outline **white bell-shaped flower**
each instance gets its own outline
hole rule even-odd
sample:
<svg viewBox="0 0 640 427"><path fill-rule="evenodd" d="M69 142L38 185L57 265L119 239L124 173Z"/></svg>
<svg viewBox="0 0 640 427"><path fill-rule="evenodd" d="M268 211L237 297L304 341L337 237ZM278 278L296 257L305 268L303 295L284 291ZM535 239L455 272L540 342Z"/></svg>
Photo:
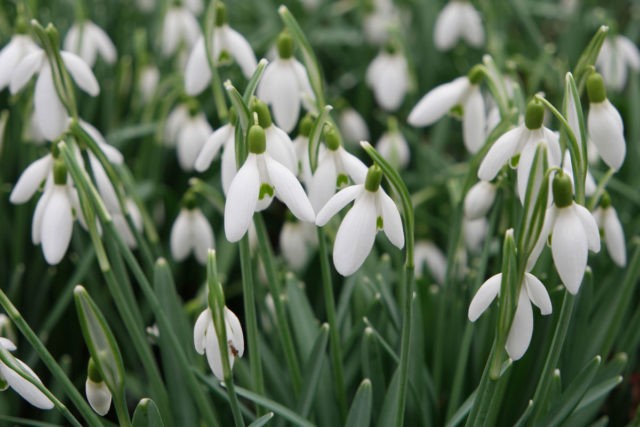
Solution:
<svg viewBox="0 0 640 427"><path fill-rule="evenodd" d="M366 81L368 86L373 90L376 101L385 111L395 111L401 106L409 86L409 78L407 61L403 53L394 48L389 48L381 51L374 59L369 66L366 72Z"/></svg>
<svg viewBox="0 0 640 427"><path fill-rule="evenodd" d="M466 76L460 77L448 83L436 87L423 96L412 110L407 120L410 125L417 127L431 125L443 117L454 107L461 106L463 119L463 139L465 146L470 153L475 153L481 149L485 141L485 129L486 125L485 105L479 85L484 75L480 68L474 67Z"/></svg>
<svg viewBox="0 0 640 427"><path fill-rule="evenodd" d="M92 358L89 359L87 374L87 379L85 383L85 392L87 400L94 411L101 416L103 416L107 414L111 406L112 398L111 392L105 383Z"/></svg>
<svg viewBox="0 0 640 427"><path fill-rule="evenodd" d="M195 17L191 11L184 6L172 6L168 8L163 20L161 44L162 42L162 51L165 57L173 55L183 44L188 50L193 47L201 33L199 25Z"/></svg>
<svg viewBox="0 0 640 427"><path fill-rule="evenodd" d="M449 50L456 46L457 42L462 39L472 46L478 48L484 44L484 31L480 14L468 1L453 0L448 2L439 14L436 20L434 30L434 43L437 49L441 51Z"/></svg>
<svg viewBox="0 0 640 427"><path fill-rule="evenodd" d="M595 220L602 232L607 249L611 258L618 266L622 267L626 266L627 258L624 231L615 208L611 204L610 196L605 192L601 198L599 206L593 213Z"/></svg>
<svg viewBox="0 0 640 427"><path fill-rule="evenodd" d="M36 408L47 410L54 408L53 402L41 391L33 384L22 376L22 375L11 368L0 360L0 384L5 384L9 386L24 399ZM31 368L19 359L9 355L18 366L29 376L37 382L41 383L40 379ZM10 340L0 336L0 345L6 350L11 352L16 350L15 344Z"/></svg>
<svg viewBox="0 0 640 427"><path fill-rule="evenodd" d="M64 40L63 46L65 50L76 54L82 58L90 67L94 66L97 56L101 56L106 63L111 64L115 63L117 56L117 52L115 46L105 31L89 20L84 20L86 21L74 23L68 32Z"/></svg>
<svg viewBox="0 0 640 427"><path fill-rule="evenodd" d="M164 141L166 145L172 147L176 145L179 132L187 121L190 114L189 111L189 107L185 104L179 104L168 114L164 127Z"/></svg>
<svg viewBox="0 0 640 427"><path fill-rule="evenodd" d="M286 221L281 230L279 237L279 241L282 254L288 267L295 271L299 271L304 268L318 244L316 229L315 224L304 222L290 221Z"/></svg>
<svg viewBox="0 0 640 427"><path fill-rule="evenodd" d="M160 79L160 71L156 66L152 65L145 65L140 72L138 82L138 88L142 97L143 102L147 103L152 100L156 93Z"/></svg>
<svg viewBox="0 0 640 427"><path fill-rule="evenodd" d="M199 316L196 321L194 328L194 344L196 351L200 354L206 354L207 360L212 371L217 378L222 381L224 380L224 373L222 363L222 356L220 350L219 343L212 317L211 311L208 307ZM235 314L225 306L224 309L224 318L226 333L229 365L232 369L236 357L242 357L244 350L244 338L242 328L239 320Z"/></svg>
<svg viewBox="0 0 640 427"><path fill-rule="evenodd" d="M170 238L171 251L173 258L177 261L183 261L192 252L197 260L202 264L206 264L208 250L213 249L215 244L213 231L209 223L199 208L195 207L195 200L192 195L188 194L185 198L184 205L181 210L172 227Z"/></svg>
<svg viewBox="0 0 640 427"><path fill-rule="evenodd" d="M578 293L587 264L588 251L599 252L600 248L600 237L597 224L591 213L584 207L572 201L573 193L571 180L566 174L560 172L555 175L552 186L554 203L546 212L543 228L528 261L528 269L532 268L539 256L550 234L552 235L551 245L553 260L559 275L567 290L574 295Z"/></svg>
<svg viewBox="0 0 640 427"><path fill-rule="evenodd" d="M337 189L340 189L352 182L356 184L363 184L367 174L367 167L355 156L347 152L341 144L339 136L335 128L331 127L325 131L325 139L326 149L320 153L316 170L308 184L310 201L315 211L319 212L336 192Z"/></svg>
<svg viewBox="0 0 640 427"><path fill-rule="evenodd" d="M64 132L69 122L67 112L59 97L55 87L50 63L44 51L39 49L24 57L18 65L11 77L10 90L13 95L22 89L37 72L38 77L36 82L34 96L35 118L40 131L48 140L54 140ZM61 58L69 74L80 88L91 96L96 96L100 91L99 85L89 66L78 56L70 52L60 51Z"/></svg>
<svg viewBox="0 0 640 427"><path fill-rule="evenodd" d="M389 130L382 135L376 144L376 149L395 169L404 169L409 164L410 158L410 151L408 143L399 129L395 119L390 119Z"/></svg>
<svg viewBox="0 0 640 427"><path fill-rule="evenodd" d="M478 217L480 218L472 219L464 218L462 226L463 228L462 233L466 248L471 252L477 253L481 251L484 242L487 236L489 225L488 221L486 217Z"/></svg>
<svg viewBox="0 0 640 427"><path fill-rule="evenodd" d="M23 58L39 49L37 45L33 41L30 36L26 34L20 33L13 35L10 41L0 52L0 91L9 85L13 74L16 68Z"/></svg>
<svg viewBox="0 0 640 427"><path fill-rule="evenodd" d="M363 28L365 37L369 43L382 46L387 42L391 28L396 27L399 21L399 13L392 0L372 0L369 5L370 9L363 19Z"/></svg>
<svg viewBox="0 0 640 427"><path fill-rule="evenodd" d="M286 132L290 134L298 120L301 103L308 109L313 109L315 98L305 67L293 56L293 38L286 32L282 32L279 37L277 43L278 57L267 66L257 89L257 96L272 107L275 122Z"/></svg>
<svg viewBox="0 0 640 427"><path fill-rule="evenodd" d="M218 65L232 59L237 63L246 78L250 78L257 67L256 57L249 43L241 34L227 25L226 7L218 1L216 12L216 20L211 42L212 50L211 55L214 65ZM200 36L194 46L187 62L185 72L185 89L188 94L194 96L202 92L207 86L211 79L211 72L208 61L204 37Z"/></svg>
<svg viewBox="0 0 640 427"><path fill-rule="evenodd" d="M587 122L588 131L592 141L595 145L599 154L605 163L610 167L617 170L622 166L626 153L626 145L624 135L624 128L622 119L616 108L611 104L607 98L603 80L601 75L597 73L593 73L587 80L587 91L589 98L590 104Z"/></svg>
<svg viewBox="0 0 640 427"><path fill-rule="evenodd" d="M221 148L223 149L221 164L221 178L223 190L226 196L231 182L237 171L235 149L235 133L234 118L235 114L233 109L231 109L229 123L220 127L211 134L205 143L196 160L195 165L195 169L199 172L203 172L210 167L212 161L217 155Z"/></svg>
<svg viewBox="0 0 640 427"><path fill-rule="evenodd" d="M384 191L381 187L382 172L379 167L374 165L370 167L364 183L350 186L335 194L318 213L316 220L316 225L323 226L335 215L350 202L354 201L353 205L342 221L337 232L333 250L333 259L336 270L343 276L348 276L356 272L361 266L372 249L378 230L383 230L390 242L398 248L404 247L404 238L402 220L396 204Z"/></svg>
<svg viewBox="0 0 640 427"><path fill-rule="evenodd" d="M485 217L492 206L496 195L497 189L496 185L486 181L480 181L470 188L464 200L464 214L465 218L472 220Z"/></svg>
<svg viewBox="0 0 640 427"><path fill-rule="evenodd" d="M42 183L53 171L54 158L50 153L31 163L25 170L24 170L13 189L10 196L10 202L14 204L19 204L26 203L36 192Z"/></svg>
<svg viewBox="0 0 640 427"><path fill-rule="evenodd" d="M552 311L552 306L550 298L544 284L532 274L526 272L520 288L516 311L507 338L505 348L511 360L518 360L524 355L530 343L533 331L534 322L531 304L538 307L542 315L549 315ZM491 277L481 285L471 302L468 311L468 317L470 321L475 322L497 296L499 294L502 280L502 272Z"/></svg>
<svg viewBox="0 0 640 427"><path fill-rule="evenodd" d="M252 108L253 113L257 114L259 124L264 130L266 137L266 151L271 157L289 169L294 175L298 175L298 162L294 144L288 134L272 122L268 106L262 101L256 98L253 103Z"/></svg>
<svg viewBox="0 0 640 427"><path fill-rule="evenodd" d="M347 142L358 142L366 140L369 140L369 130L365 121L361 115L353 108L345 108L340 114L338 118L338 126L342 134Z"/></svg>
<svg viewBox="0 0 640 427"><path fill-rule="evenodd" d="M240 240L247 231L252 222L253 213L269 206L274 196L281 200L297 218L303 221L311 222L315 220L314 210L301 185L291 171L272 157L266 150L267 143L264 129L257 124L250 128L248 136L249 146L249 154L243 166L239 169L230 186L225 204L224 221L225 234L228 240L232 242Z"/></svg>
<svg viewBox="0 0 640 427"><path fill-rule="evenodd" d="M200 15L203 12L204 8L204 4L203 0L182 0L183 4L192 12L196 15Z"/></svg>
<svg viewBox="0 0 640 427"><path fill-rule="evenodd" d="M635 44L627 37L620 35L616 35L608 37L603 43L599 55L596 62L596 66L602 75L607 86L614 91L621 91L625 86L629 69L636 72L640 69L640 52Z"/></svg>
<svg viewBox="0 0 640 427"><path fill-rule="evenodd" d="M205 115L201 112L193 116L189 115L177 136L177 152L179 164L184 171L189 171L193 170L197 158L206 142L213 131L207 120Z"/></svg>
<svg viewBox="0 0 640 427"><path fill-rule="evenodd" d="M414 256L415 274L416 278L421 278L424 274L424 268L426 267L430 274L437 283L441 285L445 283L447 264L447 260L443 252L434 243L424 240L422 241L416 241L414 249Z"/></svg>

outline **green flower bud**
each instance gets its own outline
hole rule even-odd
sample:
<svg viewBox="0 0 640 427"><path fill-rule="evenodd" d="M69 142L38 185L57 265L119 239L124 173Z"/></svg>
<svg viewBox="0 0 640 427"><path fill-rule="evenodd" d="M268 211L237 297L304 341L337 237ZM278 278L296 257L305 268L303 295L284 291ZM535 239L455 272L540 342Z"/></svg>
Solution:
<svg viewBox="0 0 640 427"><path fill-rule="evenodd" d="M293 55L293 48L294 50L293 40L291 36L287 31L282 31L278 37L277 44L277 48L279 57L283 59L290 59Z"/></svg>
<svg viewBox="0 0 640 427"><path fill-rule="evenodd" d="M255 97L252 106L252 111L258 115L258 121L259 125L263 128L267 128L272 125L272 121L268 106L262 101L256 98Z"/></svg>
<svg viewBox="0 0 640 427"><path fill-rule="evenodd" d="M571 179L568 175L561 171L559 171L555 176L553 181L552 188L554 200L556 207L560 208L564 208L570 206L573 202L573 188Z"/></svg>
<svg viewBox="0 0 640 427"><path fill-rule="evenodd" d="M526 109L525 116L525 125L528 129L532 130L539 129L542 127L544 116L544 106L538 100L532 99L528 104Z"/></svg>
<svg viewBox="0 0 640 427"><path fill-rule="evenodd" d="M374 192L378 191L381 183L382 177L382 171L378 166L374 164L369 169L366 176L365 183L365 188L367 191Z"/></svg>
<svg viewBox="0 0 640 427"><path fill-rule="evenodd" d="M471 68L472 69L468 72L467 77L471 83L471 84L476 85L480 84L484 78L484 69L482 65L478 64Z"/></svg>
<svg viewBox="0 0 640 427"><path fill-rule="evenodd" d="M218 2L216 6L215 17L215 25L216 27L220 27L226 24L227 22L227 14L226 7L223 2Z"/></svg>
<svg viewBox="0 0 640 427"><path fill-rule="evenodd" d="M298 133L301 136L305 137L309 137L311 131L313 126L314 121L312 117L311 116L307 114L301 120L299 124L299 128Z"/></svg>
<svg viewBox="0 0 640 427"><path fill-rule="evenodd" d="M254 125L249 129L248 138L249 151L254 154L261 154L265 152L266 148L266 136L264 130L260 125Z"/></svg>
<svg viewBox="0 0 640 427"><path fill-rule="evenodd" d="M588 78L586 83L587 91L590 103L600 103L606 100L606 91L603 80L602 76L598 73L594 72Z"/></svg>
<svg viewBox="0 0 640 427"><path fill-rule="evenodd" d="M95 383L99 383L103 382L103 378L96 365L93 359L94 358L89 358L89 361L87 371L87 376L91 381Z"/></svg>
<svg viewBox="0 0 640 427"><path fill-rule="evenodd" d="M325 143L328 149L332 151L337 151L341 144L340 137L336 129L332 126L328 126L324 133L325 139Z"/></svg>
<svg viewBox="0 0 640 427"><path fill-rule="evenodd" d="M67 181L67 169L65 164L63 160L57 159L54 162L53 170L54 182L55 185L65 185Z"/></svg>

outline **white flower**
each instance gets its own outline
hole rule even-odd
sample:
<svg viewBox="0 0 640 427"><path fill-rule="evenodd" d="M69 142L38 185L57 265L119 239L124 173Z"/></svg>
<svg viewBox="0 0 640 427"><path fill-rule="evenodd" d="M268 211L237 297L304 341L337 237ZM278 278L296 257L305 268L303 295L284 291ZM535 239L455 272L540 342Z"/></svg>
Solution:
<svg viewBox="0 0 640 427"><path fill-rule="evenodd" d="M313 119L307 114L300 122L298 136L293 141L294 149L298 164L298 171L297 175L303 184L308 187L311 183L313 174L311 168L309 152L309 136L313 123ZM324 155L324 146L319 146L319 157Z"/></svg>
<svg viewBox="0 0 640 427"><path fill-rule="evenodd" d="M588 169L585 181L585 195L590 196L594 195L597 189L597 185L593 176ZM572 184L574 184L574 179L573 174L572 163L569 150L566 150L563 160L562 167L564 172L570 177Z"/></svg>
<svg viewBox="0 0 640 427"><path fill-rule="evenodd" d="M437 49L443 51L450 50L457 44L458 40L463 39L470 45L474 47L481 47L484 43L484 31L480 14L468 1L453 0L448 2L437 17L434 29L434 43Z"/></svg>
<svg viewBox="0 0 640 427"><path fill-rule="evenodd" d="M518 360L523 356L529 346L533 331L533 313L531 303L540 309L542 315L549 315L552 311L551 301L544 285L540 280L530 273L526 272L520 288L516 311L510 328L505 347L507 352L512 360ZM474 323L478 318L488 307L499 293L502 279L502 272L491 277L481 285L471 302L468 311L468 319Z"/></svg>
<svg viewBox="0 0 640 427"><path fill-rule="evenodd" d="M183 261L192 251L200 264L206 264L208 249L214 248L214 237L212 228L199 208L191 206L187 203L189 206L182 208L172 227L170 239L171 252L174 259L178 261Z"/></svg>
<svg viewBox="0 0 640 427"><path fill-rule="evenodd" d="M165 143L169 146L176 146L178 135L189 117L189 107L185 104L179 104L170 112L166 120L164 128L164 137Z"/></svg>
<svg viewBox="0 0 640 427"><path fill-rule="evenodd" d="M315 99L305 67L293 56L293 41L290 35L283 32L279 37L277 44L278 48L278 57L272 62L268 64L257 89L257 96L272 107L275 121L287 134L293 130L298 120L301 103L305 103L305 108L312 109Z"/></svg>
<svg viewBox="0 0 640 427"><path fill-rule="evenodd" d="M287 221L283 226L280 233L279 241L282 254L288 266L295 271L299 271L303 269L309 260L311 254L318 244L315 225L311 223Z"/></svg>
<svg viewBox="0 0 640 427"><path fill-rule="evenodd" d="M594 73L587 79L587 91L589 96L590 106L587 121L587 128L592 141L595 145L599 154L605 163L610 167L617 170L622 166L626 153L626 147L623 122L619 113L606 97L606 93L602 77L598 73Z"/></svg>
<svg viewBox="0 0 640 427"><path fill-rule="evenodd" d="M361 266L372 249L378 230L382 229L392 244L399 248L404 247L404 239L403 228L400 214L396 205L380 186L382 173L377 166L372 166L369 170L364 184L359 184L347 187L334 195L319 212L316 219L316 225L323 226L346 205L353 201L353 205L342 221L337 232L333 250L333 259L336 270L343 276L348 276L356 272Z"/></svg>
<svg viewBox="0 0 640 427"><path fill-rule="evenodd" d="M234 120L230 119L229 123L220 127L211 134L205 143L196 160L195 165L195 169L199 172L203 172L209 167L221 148L223 148L221 164L221 176L223 191L226 196L231 182L237 171L235 151L235 128L233 125Z"/></svg>
<svg viewBox="0 0 640 427"><path fill-rule="evenodd" d="M373 0L371 5L373 9L370 13L366 14L363 20L363 27L365 36L369 43L379 45L383 45L388 40L389 34L389 30L398 23L399 19L398 12L392 0Z"/></svg>
<svg viewBox="0 0 640 427"><path fill-rule="evenodd" d="M167 11L163 20L162 35L162 51L165 56L171 56L177 51L181 44L185 45L187 49L191 49L200 35L200 28L198 23L192 12L184 6L172 6Z"/></svg>
<svg viewBox="0 0 640 427"><path fill-rule="evenodd" d="M349 184L350 180L356 184L363 184L367 174L367 167L355 156L347 152L340 143L339 137L334 127L329 130L325 131L325 137L326 149L320 155L316 170L308 184L310 200L315 212L319 212L322 208L335 193L337 188L339 189Z"/></svg>
<svg viewBox="0 0 640 427"><path fill-rule="evenodd" d="M409 82L408 67L407 60L401 52L388 52L383 50L374 59L369 66L366 73L366 79L367 85L371 87L374 93L377 103L384 109L388 111L393 111L398 109L401 105L408 89Z"/></svg>
<svg viewBox="0 0 640 427"><path fill-rule="evenodd" d="M156 0L136 0L136 5L137 7L141 12L148 13L153 11L156 5Z"/></svg>
<svg viewBox="0 0 640 427"><path fill-rule="evenodd" d="M92 22L87 20L82 22L73 24L65 37L63 46L65 50L77 54L91 67L95 64L98 54L109 64L115 63L117 56L116 48L106 32Z"/></svg>
<svg viewBox="0 0 640 427"><path fill-rule="evenodd" d="M257 67L257 62L251 46L241 34L230 27L226 22L226 11L222 3L218 2L216 13L216 24L213 31L212 49L211 56L215 66L225 61L230 57L234 59L241 69L246 78L250 78ZM193 96L202 92L210 82L211 76L211 71L208 63L204 37L200 36L195 44L187 62L185 73L185 89L188 94Z"/></svg>
<svg viewBox="0 0 640 427"><path fill-rule="evenodd" d="M10 86L11 93L15 94L27 84L34 74L38 73L34 95L35 117L39 129L47 139L54 140L64 132L69 122L66 110L59 97L54 84L51 67L44 50L37 50L24 57L17 67L12 75ZM80 88L92 96L96 96L100 90L98 83L89 66L78 56L70 52L60 51L63 63L70 75Z"/></svg>
<svg viewBox="0 0 640 427"><path fill-rule="evenodd" d="M463 236L467 249L472 252L480 252L483 243L486 237L489 226L487 219L484 217L480 217L476 219L463 218Z"/></svg>
<svg viewBox="0 0 640 427"><path fill-rule="evenodd" d="M34 385L17 372L12 369L0 360L0 384L4 382L29 403L37 408L48 410L54 407L53 402L41 391ZM25 363L9 354L7 354L28 376L40 383L41 382L37 375ZM16 350L15 344L10 340L0 336L0 344L5 350L12 351Z"/></svg>
<svg viewBox="0 0 640 427"><path fill-rule="evenodd" d="M209 365L213 373L219 380L224 381L224 376L221 353L218 339L212 317L211 311L208 307L199 316L196 321L194 328L194 343L196 351L200 354L206 354ZM235 314L225 306L224 309L224 318L226 333L229 364L232 369L236 357L242 357L244 350L244 338L241 325L239 320Z"/></svg>
<svg viewBox="0 0 640 427"><path fill-rule="evenodd" d="M435 281L440 285L444 284L446 275L447 263L447 259L443 253L434 243L427 241L419 241L415 243L414 254L415 276L419 278L423 277L423 271L425 266Z"/></svg>
<svg viewBox="0 0 640 427"><path fill-rule="evenodd" d="M408 165L410 158L410 152L408 143L402 134L396 126L383 134L378 141L376 145L376 149L395 169L403 169Z"/></svg>
<svg viewBox="0 0 640 427"><path fill-rule="evenodd" d="M338 125L340 130L346 141L353 142L357 142L369 139L369 131L366 123L360 114L354 108L347 108L342 111L338 119Z"/></svg>
<svg viewBox="0 0 640 427"><path fill-rule="evenodd" d="M160 72L156 66L152 65L147 65L142 68L140 73L138 82L139 88L142 98L144 102L149 102L155 96L159 81L160 81Z"/></svg>
<svg viewBox="0 0 640 427"><path fill-rule="evenodd" d="M54 159L50 153L33 162L24 170L14 187L10 196L10 202L14 204L19 204L26 203L35 193L45 179L49 176L52 171Z"/></svg>
<svg viewBox="0 0 640 427"><path fill-rule="evenodd" d="M105 381L95 382L88 377L85 383L85 392L88 401L94 411L99 415L103 416L107 414L111 405L112 397L111 393L104 382Z"/></svg>
<svg viewBox="0 0 640 427"><path fill-rule="evenodd" d="M202 112L196 115L187 117L177 136L177 151L179 164L184 171L189 171L193 170L197 158L206 142L213 131L206 118Z"/></svg>
<svg viewBox="0 0 640 427"><path fill-rule="evenodd" d="M204 9L204 5L203 0L182 0L185 6L192 12L196 15L200 15L202 13Z"/></svg>
<svg viewBox="0 0 640 427"><path fill-rule="evenodd" d="M27 119L23 132L23 140L31 142L37 145L41 145L45 143L46 139L42 133L38 125L35 114L35 108L33 108Z"/></svg>
<svg viewBox="0 0 640 427"><path fill-rule="evenodd" d="M266 151L274 159L289 169L294 175L298 175L298 163L294 145L287 133L272 122L268 107L264 102L256 98L253 103L252 109L258 116L260 126L263 128L266 135Z"/></svg>
<svg viewBox="0 0 640 427"><path fill-rule="evenodd" d="M472 220L486 216L494 202L497 190L496 185L486 181L480 181L470 188L464 200L464 212L465 218Z"/></svg>
<svg viewBox="0 0 640 427"><path fill-rule="evenodd" d="M624 231L615 209L611 204L609 196L605 195L602 199L599 207L592 213L599 227L603 231L603 235L608 252L612 259L618 266L622 267L626 266L626 248Z"/></svg>
<svg viewBox="0 0 640 427"><path fill-rule="evenodd" d="M554 203L546 212L543 228L528 261L528 269L533 267L547 240L548 236L552 235L551 244L553 260L559 275L567 290L574 295L578 292L587 265L588 251L598 252L600 248L600 237L597 224L591 213L584 207L573 202L571 179L565 174L560 172L555 175L553 183L553 191Z"/></svg>
<svg viewBox="0 0 640 427"><path fill-rule="evenodd" d="M602 45L596 64L602 75L607 86L615 91L622 91L626 83L628 68L636 72L640 69L640 52L637 47L631 40L624 36L620 35L616 35L606 39Z"/></svg>
<svg viewBox="0 0 640 427"><path fill-rule="evenodd" d="M39 49L28 34L17 34L12 37L10 41L0 52L0 91L9 85L13 74L16 68L23 58Z"/></svg>
<svg viewBox="0 0 640 427"><path fill-rule="evenodd" d="M479 84L481 75L473 69L468 76L459 77L452 81L434 88L425 95L421 99L412 110L408 118L408 123L414 126L429 126L444 116L453 108L459 105L463 108L463 139L465 146L470 153L477 153L485 142L485 106Z"/></svg>
<svg viewBox="0 0 640 427"><path fill-rule="evenodd" d="M242 238L251 224L254 212L264 209L270 205L274 195L287 205L293 214L302 221L313 222L315 218L314 210L301 185L297 180L294 173L273 158L266 150L267 143L264 130L259 125L253 125L249 131L249 154L243 166L239 169L230 186L225 204L224 221L225 234L229 241L234 242Z"/></svg>
<svg viewBox="0 0 640 427"><path fill-rule="evenodd" d="M137 247L137 242L124 214L123 214L119 208L117 212L112 212L112 219L115 227L120 236L121 236L127 245L132 249ZM143 221L142 216L136 204L130 199L126 199L126 207L128 212L131 217L133 224L137 231L141 232L143 229Z"/></svg>

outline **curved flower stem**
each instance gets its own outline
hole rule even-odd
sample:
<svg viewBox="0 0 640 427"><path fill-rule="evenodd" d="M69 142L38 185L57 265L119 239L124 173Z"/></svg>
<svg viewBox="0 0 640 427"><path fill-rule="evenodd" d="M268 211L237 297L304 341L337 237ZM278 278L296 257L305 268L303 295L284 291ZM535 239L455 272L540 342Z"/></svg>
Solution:
<svg viewBox="0 0 640 427"><path fill-rule="evenodd" d="M213 34L215 23L215 16L218 0L212 0L207 10L205 28L204 41L207 60L211 73L211 86L217 113L219 121L225 121L228 116L228 109L225 100L222 83L213 56Z"/></svg>

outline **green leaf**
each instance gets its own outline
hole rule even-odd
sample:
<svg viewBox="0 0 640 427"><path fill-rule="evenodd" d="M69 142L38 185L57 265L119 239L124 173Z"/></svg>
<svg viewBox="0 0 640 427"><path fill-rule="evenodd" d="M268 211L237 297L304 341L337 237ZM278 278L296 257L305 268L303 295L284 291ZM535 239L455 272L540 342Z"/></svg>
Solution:
<svg viewBox="0 0 640 427"><path fill-rule="evenodd" d="M264 58L259 61L256 69L248 82L243 95L243 100L246 105L250 105L253 95L268 63L268 61Z"/></svg>
<svg viewBox="0 0 640 427"><path fill-rule="evenodd" d="M287 305L296 342L299 356L304 360L308 359L314 344L314 338L318 333L319 325L307 296L300 282L292 275L287 275L286 289Z"/></svg>
<svg viewBox="0 0 640 427"><path fill-rule="evenodd" d="M477 394L477 390L474 390L458 409L453 415L449 421L447 422L446 427L454 427L461 423L469 413L475 402Z"/></svg>
<svg viewBox="0 0 640 427"><path fill-rule="evenodd" d="M309 142L308 146L309 152L309 159L312 171L315 171L317 166L320 143L320 139L325 123L330 122L330 118L329 114L333 108L331 105L326 105L314 122L309 135Z"/></svg>
<svg viewBox="0 0 640 427"><path fill-rule="evenodd" d="M357 391L348 414L345 425L352 427L368 427L370 424L372 409L372 385L370 379L364 379L361 383Z"/></svg>
<svg viewBox="0 0 640 427"><path fill-rule="evenodd" d="M329 334L329 325L325 323L321 326L320 331L315 341L304 368L306 374L297 408L302 416L307 417L311 409L316 396L317 388L326 359L326 351Z"/></svg>
<svg viewBox="0 0 640 427"><path fill-rule="evenodd" d="M607 36L609 29L609 27L603 25L598 30L582 53L577 63L573 73L578 84L578 87L581 92L585 84L586 79L590 72L590 69L593 67L598 56L603 43Z"/></svg>
<svg viewBox="0 0 640 427"><path fill-rule="evenodd" d="M163 427L164 423L157 407L153 400L146 398L142 398L135 410L132 422L132 427Z"/></svg>
<svg viewBox="0 0 640 427"><path fill-rule="evenodd" d="M261 427L266 424L273 418L274 414L273 412L270 412L266 414L257 419L248 426L249 427Z"/></svg>
<svg viewBox="0 0 640 427"><path fill-rule="evenodd" d="M506 341L517 306L518 295L521 291L517 269L517 259L514 239L513 236L513 228L506 231L503 247L502 278L499 299L499 305L498 326L496 336L496 351L494 352L490 367L490 377L493 379L499 379L502 362L504 345Z"/></svg>

